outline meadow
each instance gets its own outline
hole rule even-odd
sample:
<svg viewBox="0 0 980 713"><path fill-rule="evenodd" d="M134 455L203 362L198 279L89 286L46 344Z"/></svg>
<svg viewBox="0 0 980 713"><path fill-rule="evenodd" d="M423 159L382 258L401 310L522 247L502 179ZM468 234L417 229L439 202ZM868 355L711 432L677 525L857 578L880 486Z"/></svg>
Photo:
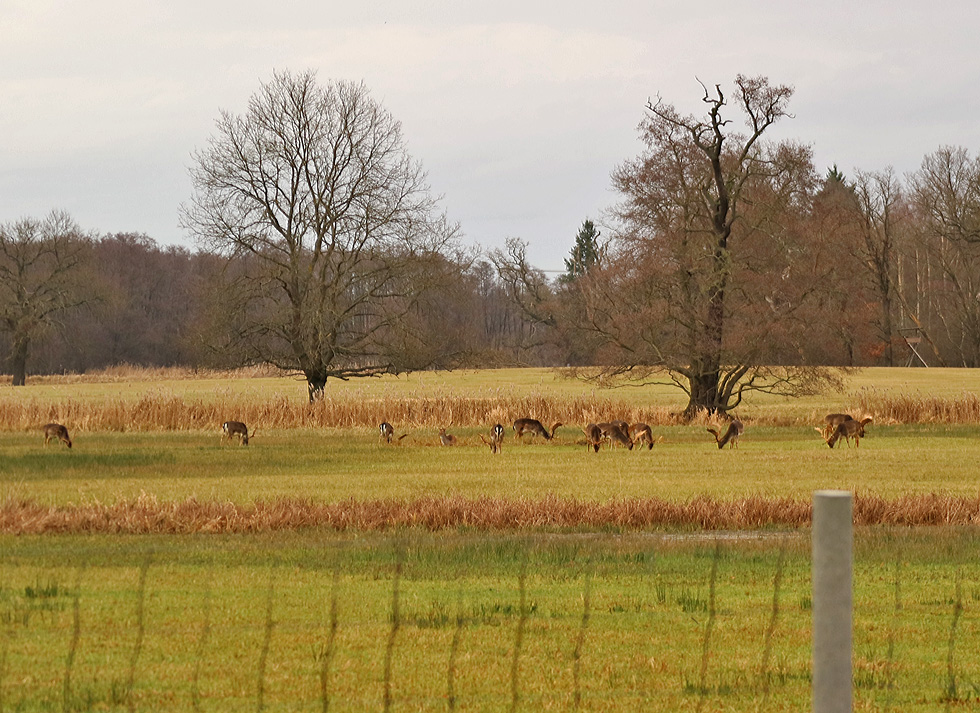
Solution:
<svg viewBox="0 0 980 713"><path fill-rule="evenodd" d="M738 410L747 427L738 450L717 450L703 423L680 425L681 395L662 386L600 391L540 369L420 375L333 386L323 404L308 405L302 383L267 373L203 374L126 372L40 379L25 388L0 387L0 710L797 710L809 706L809 500L816 489L841 488L856 492L855 710L949 710L980 701L980 571L978 545L980 435L975 370L873 369L850 374L846 391L793 401L762 397ZM613 417L650 422L659 441L653 449L587 451L580 425ZM479 438L494 423L528 415L565 423L552 443L505 441L502 454L492 455ZM863 412L875 418L859 448L828 448L813 429L827 411ZM248 448L222 441L218 428L225 419L242 419L260 430ZM38 426L53 419L70 425L74 448L44 444ZM407 437L390 445L380 442L375 425L385 418ZM448 427L462 442L455 449L438 446L437 428Z"/></svg>

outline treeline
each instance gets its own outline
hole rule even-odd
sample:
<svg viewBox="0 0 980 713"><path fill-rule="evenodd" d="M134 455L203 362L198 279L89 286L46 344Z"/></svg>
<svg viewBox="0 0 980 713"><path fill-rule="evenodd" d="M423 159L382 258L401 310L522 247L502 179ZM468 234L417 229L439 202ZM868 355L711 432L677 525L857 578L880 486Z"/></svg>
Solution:
<svg viewBox="0 0 980 713"><path fill-rule="evenodd" d="M27 372L33 374L82 373L122 364L156 367L179 366L193 368L232 367L251 361L248 355L230 346L246 306L236 302L229 288L242 268L218 255L177 246L163 246L143 234L86 235L64 215L51 216L36 224L49 223L56 217L69 240L48 252L28 249L30 242L12 240L0 255L3 267L0 343L0 365L7 374L16 372L17 339L27 336ZM441 261L443 283L428 302L417 307L424 330L420 340L443 345L452 352L438 366L535 364L558 363L536 336L541 328L529 323L510 302L490 263L467 255L466 259ZM4 227L8 236L18 234L16 225ZM38 241L53 239L45 233Z"/></svg>
<svg viewBox="0 0 980 713"><path fill-rule="evenodd" d="M964 149L944 148L925 158L921 169L903 180L891 171L859 173L852 179L833 169L807 192L794 195L772 229L794 237L783 242L787 264L821 278L806 285L791 319L806 326L808 337L792 345L772 334L770 351L757 354L760 363L844 366L919 364L980 367L980 161ZM159 245L148 236L136 234L86 235L67 215L56 214L1 226L0 353L6 373L86 372L124 363L147 366L226 367L256 360L231 346L245 308L229 289L243 262L214 252ZM552 280L525 262L521 242L482 256L465 252L441 257L426 269L439 278L426 298L412 305L414 340L444 353L426 356L426 363L439 367L525 365L589 366L606 363L621 331L637 333L650 323L641 294L621 292L617 325L601 322L601 290L617 288L628 273L650 269L650 255L635 254L636 244L616 235L606 241L588 220L570 250L567 273ZM756 278L768 282L784 280L786 275L763 271ZM764 323L766 310L788 312L786 305L770 304L759 313ZM772 256L754 256L762 266Z"/></svg>

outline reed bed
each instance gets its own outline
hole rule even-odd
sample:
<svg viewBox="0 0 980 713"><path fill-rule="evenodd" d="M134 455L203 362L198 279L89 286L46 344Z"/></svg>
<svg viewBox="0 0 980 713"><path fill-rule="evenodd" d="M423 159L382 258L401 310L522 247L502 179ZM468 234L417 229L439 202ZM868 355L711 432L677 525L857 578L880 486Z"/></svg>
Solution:
<svg viewBox="0 0 980 713"><path fill-rule="evenodd" d="M96 503L49 506L27 499L9 499L0 504L0 533L16 535L55 534L128 534L257 533L318 528L333 531L386 531L414 528L430 531L450 530L509 531L596 530L634 531L687 528L718 531L809 527L811 516L811 501L791 498L753 497L725 500L700 495L681 503L658 498L620 499L604 502L590 502L555 495L539 500L495 498L427 497L406 501L391 499L345 501L329 503L287 498L245 505L192 499L176 502L162 502L147 494L136 499L109 504ZM890 500L879 496L857 494L854 503L854 523L859 526L959 526L980 524L980 498L936 494L904 496Z"/></svg>
<svg viewBox="0 0 980 713"><path fill-rule="evenodd" d="M959 424L973 424L980 423L980 394L966 391L957 397L926 396L919 393L905 393L866 388L858 391L855 400L857 409L862 413L873 417L877 423Z"/></svg>
<svg viewBox="0 0 980 713"><path fill-rule="evenodd" d="M575 424L621 419L658 425L676 424L679 419L666 408L637 406L614 400L594 397L557 398L546 395L514 395L499 392L475 397L450 394L428 396L364 398L356 393L328 396L313 403L279 394L267 399L245 396L208 399L186 399L176 394L150 393L134 399L112 398L94 402L68 398L55 402L35 399L5 402L0 410L0 431L29 431L49 422L71 424L72 430L122 432L215 430L226 420L238 420L260 429L332 428L375 428L384 420L401 428L466 427L497 423L510 424L514 419L531 416L544 422L549 428L556 422Z"/></svg>

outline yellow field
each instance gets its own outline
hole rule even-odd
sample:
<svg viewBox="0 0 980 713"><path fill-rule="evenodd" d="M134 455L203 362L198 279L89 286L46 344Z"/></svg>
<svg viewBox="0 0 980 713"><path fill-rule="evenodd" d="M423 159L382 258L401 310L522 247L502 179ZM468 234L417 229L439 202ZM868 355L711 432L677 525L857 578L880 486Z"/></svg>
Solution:
<svg viewBox="0 0 980 713"><path fill-rule="evenodd" d="M6 379L0 386L0 430L31 431L50 419L73 427L94 430L210 430L229 418L263 423L264 427L372 427L383 419L395 423L401 415L414 426L480 426L532 415L544 421L561 420L578 428L593 415L666 424L687 405L686 396L676 388L664 385L602 389L546 369L505 369L476 371L432 372L329 383L324 402L310 409L304 381L293 376L271 376L266 372L111 371L92 375L32 378L26 387L12 387ZM969 399L971 415L953 422L979 423L972 415L980 388L980 370L950 369L875 368L856 371L846 377L845 391L791 399L753 393L736 413L746 423L805 426L819 421L827 411L873 411L876 403L901 399L914 403L937 399L952 402ZM911 421L882 409L875 422L904 423Z"/></svg>

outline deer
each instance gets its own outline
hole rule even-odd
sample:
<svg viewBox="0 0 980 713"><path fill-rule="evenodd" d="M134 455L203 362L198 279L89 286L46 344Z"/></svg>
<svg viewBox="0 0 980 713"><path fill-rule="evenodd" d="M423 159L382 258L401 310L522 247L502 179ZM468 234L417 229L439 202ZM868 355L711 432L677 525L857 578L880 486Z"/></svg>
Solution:
<svg viewBox="0 0 980 713"><path fill-rule="evenodd" d="M865 426L873 420L868 416L859 421L855 419L845 420L838 424L829 438L825 438L829 447L833 448L836 443L841 437L849 442L849 438L853 438L855 442L855 447L859 447L860 439L865 436Z"/></svg>
<svg viewBox="0 0 980 713"><path fill-rule="evenodd" d="M455 446L457 443L457 438L453 435L447 434L445 428L440 428L439 434L441 445L446 446Z"/></svg>
<svg viewBox="0 0 980 713"><path fill-rule="evenodd" d="M394 433L393 426L385 420L379 426L379 430L381 439L390 444Z"/></svg>
<svg viewBox="0 0 980 713"><path fill-rule="evenodd" d="M833 413L825 415L824 419L824 425L823 429L816 429L821 432L824 440L828 439L834 431L838 425L846 421L854 421L853 417L849 414L843 413Z"/></svg>
<svg viewBox="0 0 980 713"><path fill-rule="evenodd" d="M43 426L44 441L46 447L51 439L55 439L67 445L70 450L73 446L67 428L63 425L56 423L50 423Z"/></svg>
<svg viewBox="0 0 980 713"><path fill-rule="evenodd" d="M628 424L626 432L619 424L625 422L609 422L597 424L601 432L603 437L607 439L612 443L615 442L625 446L631 451L633 447L633 443L628 434Z"/></svg>
<svg viewBox="0 0 980 713"><path fill-rule="evenodd" d="M560 421L553 425L550 434L541 422L535 419L525 418L514 420L513 427L515 434L515 440L522 439L523 434L527 432L533 435L540 435L546 440L552 440L558 427L563 425Z"/></svg>
<svg viewBox="0 0 980 713"><path fill-rule="evenodd" d="M481 434L480 437L483 442L488 445L492 453L501 453L505 432L503 425L498 423L494 425L491 431L490 439L488 439Z"/></svg>
<svg viewBox="0 0 980 713"><path fill-rule="evenodd" d="M389 422L385 421L379 425L380 439L386 443L391 444L393 439L397 441L400 441L408 436L408 434L402 434L397 437L397 439L394 438L394 428Z"/></svg>
<svg viewBox="0 0 980 713"><path fill-rule="evenodd" d="M646 443L648 448L652 450L655 442L652 435L652 429L648 424L642 423L636 423L628 428L628 434L635 445Z"/></svg>
<svg viewBox="0 0 980 713"><path fill-rule="evenodd" d="M711 428L705 429L714 436L719 449L723 449L726 444L731 448L737 448L739 439L744 431L744 426L740 420L736 419L731 422L723 435L720 435L718 430Z"/></svg>
<svg viewBox="0 0 980 713"><path fill-rule="evenodd" d="M231 440L234 436L238 436L241 445L247 446L250 438L247 426L243 423L238 421L227 421L222 424L223 436ZM251 435L253 438L256 433L254 429Z"/></svg>
<svg viewBox="0 0 980 713"><path fill-rule="evenodd" d="M595 453L599 451L603 435L599 426L593 423L588 423L583 429L586 436L586 441L587 449L592 448Z"/></svg>

